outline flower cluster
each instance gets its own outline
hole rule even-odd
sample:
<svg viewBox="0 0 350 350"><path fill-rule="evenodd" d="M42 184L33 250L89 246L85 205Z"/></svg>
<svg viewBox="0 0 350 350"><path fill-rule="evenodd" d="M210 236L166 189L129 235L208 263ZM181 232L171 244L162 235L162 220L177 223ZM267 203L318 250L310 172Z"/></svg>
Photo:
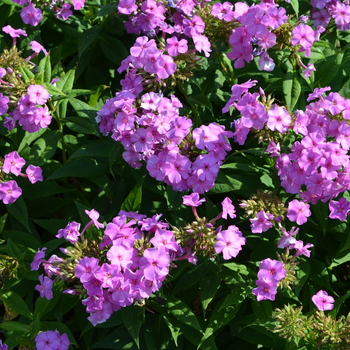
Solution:
<svg viewBox="0 0 350 350"><path fill-rule="evenodd" d="M21 196L22 192L21 188L18 186L17 182L13 180L5 181L5 174L12 174L16 176L20 176L25 177L33 184L39 181L43 181L42 172L41 168L33 165L29 165L26 170L26 174L21 173L21 171L26 162L22 157L20 157L16 150L10 153L5 155L1 170L3 174L0 175L0 200L2 200L4 204L10 204L14 202Z"/></svg>
<svg viewBox="0 0 350 350"><path fill-rule="evenodd" d="M347 155L350 145L348 141L350 112L350 100L342 97L337 93L332 92L327 96L323 96L329 87L314 90L307 98L309 103L304 111L296 110L292 117L286 109L266 101L260 102L258 98L265 95L260 93L249 93L248 90L255 85L256 81L250 80L242 84L237 84L232 87L232 95L222 112L227 112L229 107L234 106L243 116L234 122L236 129L234 133L235 140L240 144L244 144L250 130L256 133L263 132L271 139L267 152L276 157L276 168L281 180L281 184L288 193L298 194L303 201L315 204L319 200L326 202L338 196L342 193L350 189L349 175L349 156ZM271 142L277 134L293 132L301 136L301 140L293 143L290 153L280 153L278 144ZM331 200L330 207L332 217L345 220L349 207L346 200L342 199L338 202ZM292 221L297 221L300 225L310 214L296 216L290 215ZM302 205L299 201L300 212Z"/></svg>
<svg viewBox="0 0 350 350"><path fill-rule="evenodd" d="M283 263L277 260L268 258L260 262L260 269L258 273L258 279L256 282L257 287L252 290L253 294L256 296L258 301L264 300L268 299L274 301L277 293L277 288L279 283L282 279L286 277L286 270Z"/></svg>
<svg viewBox="0 0 350 350"><path fill-rule="evenodd" d="M60 334L58 330L54 330L56 331L51 331L41 332L37 335L35 339L36 345L36 350L68 350L70 343L68 336L66 333Z"/></svg>
<svg viewBox="0 0 350 350"><path fill-rule="evenodd" d="M20 15L23 22L32 26L36 26L42 21L43 15L42 9L47 8L54 11L56 17L60 19L67 20L73 13L71 9L71 4L66 0L54 0L50 2L43 0L12 0L13 2L18 4L24 6L21 11ZM72 0L74 10L78 10L84 7L85 0Z"/></svg>
<svg viewBox="0 0 350 350"><path fill-rule="evenodd" d="M238 227L234 225L230 225L226 230L222 230L221 226L216 228L214 223L221 218L225 219L229 218L236 218L235 210L231 200L227 196L222 203L222 212L216 217L209 221L205 218L200 218L197 213L197 207L202 204L205 200L200 198L198 193L191 193L193 194L183 196L183 204L191 207L196 220L182 229L178 230L175 230L176 237L180 240L187 251L187 256L191 256L192 261L194 256L199 255L204 255L213 258L217 254L223 254L223 258L226 260L236 257L241 250L246 241Z"/></svg>
<svg viewBox="0 0 350 350"><path fill-rule="evenodd" d="M10 130L16 127L17 122L25 130L31 133L47 127L51 122L52 118L48 109L45 105L50 96L46 89L42 85L36 84L33 79L31 83L24 82L22 78L21 69L33 70L33 66L29 60L42 51L47 54L46 50L36 41L33 41L29 44L35 53L26 59L22 58L16 47L16 38L22 35L27 36L26 31L19 29L15 29L8 25L2 29L13 38L13 47L9 50L5 50L0 56L0 116L3 116L4 126Z"/></svg>
<svg viewBox="0 0 350 350"><path fill-rule="evenodd" d="M37 286L41 296L50 299L52 295L53 275L68 282L74 282L75 287L71 287L64 293L73 294L81 294L86 297L81 301L90 315L88 318L93 325L101 323L108 319L113 313L123 307L130 305L136 300L143 300L159 289L169 272L173 260L183 254L183 250L175 240L173 231L168 230L168 224L160 220L161 215L156 215L151 218L132 212L122 212L108 224L100 241L87 241L84 236L86 229L93 224L100 230L104 225L98 222L99 214L95 210L85 211L91 220L80 234L79 231L79 224L71 223L64 229L60 230L57 237L63 237L75 245L61 250L67 255L64 259L53 255L45 262L45 248L37 252L31 266L32 270L37 270L42 262L47 276L40 275L39 279L41 284Z"/></svg>
<svg viewBox="0 0 350 350"><path fill-rule="evenodd" d="M174 190L186 190L192 188L194 192L203 193L213 187L221 165L231 147L227 138L231 136L232 132L226 131L224 127L215 123L197 128L191 132L192 120L179 115L179 109L182 105L178 99L172 95L170 99L153 92L142 95L140 100L136 100L135 95L130 91L123 91L116 94L115 98L108 100L99 113L96 119L100 126L100 130L105 134L111 132L113 140L120 141L124 148L123 158L133 167L141 167L140 161L144 161L151 176L172 186Z"/></svg>
<svg viewBox="0 0 350 350"><path fill-rule="evenodd" d="M350 7L348 3L337 0L331 0L333 1L325 0L320 1L318 0L311 0L311 4L313 8L311 12L311 18L315 26L320 26L327 27L332 19L333 19L335 23L338 30L343 30L345 31L350 29Z"/></svg>

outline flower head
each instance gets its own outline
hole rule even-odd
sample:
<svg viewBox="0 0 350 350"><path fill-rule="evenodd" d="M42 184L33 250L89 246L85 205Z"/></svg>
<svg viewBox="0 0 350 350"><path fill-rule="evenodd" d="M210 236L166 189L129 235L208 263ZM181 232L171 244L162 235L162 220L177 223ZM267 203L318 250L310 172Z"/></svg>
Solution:
<svg viewBox="0 0 350 350"><path fill-rule="evenodd" d="M333 302L334 304L334 299L333 297L328 295L328 293L322 290L321 289L318 293L312 296L312 300L313 302L320 311L331 310L334 308Z"/></svg>

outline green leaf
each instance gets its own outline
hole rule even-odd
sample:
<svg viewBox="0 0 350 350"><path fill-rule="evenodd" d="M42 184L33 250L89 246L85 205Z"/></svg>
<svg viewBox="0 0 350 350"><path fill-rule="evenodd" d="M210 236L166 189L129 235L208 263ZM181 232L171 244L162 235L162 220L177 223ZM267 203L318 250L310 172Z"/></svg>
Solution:
<svg viewBox="0 0 350 350"><path fill-rule="evenodd" d="M92 45L93 42L97 39L99 35L103 30L100 26L93 26L93 27L86 30L80 35L78 43L78 54L79 58L80 58L82 54L88 47Z"/></svg>
<svg viewBox="0 0 350 350"><path fill-rule="evenodd" d="M347 262L350 261L350 235L347 235L345 242L341 244L338 250L335 255L335 256L331 265L331 269L332 268Z"/></svg>
<svg viewBox="0 0 350 350"><path fill-rule="evenodd" d="M144 320L145 309L143 307L131 305L127 307L123 307L121 310L124 323L125 326L135 342L138 348L139 348L139 332Z"/></svg>
<svg viewBox="0 0 350 350"><path fill-rule="evenodd" d="M201 332L201 328L199 323L195 315L194 314L186 304L179 299L174 296L168 295L163 305L169 313L182 323L183 323Z"/></svg>
<svg viewBox="0 0 350 350"><path fill-rule="evenodd" d="M59 98L65 97L65 94L60 89L53 85L48 83L43 83L43 85L48 92L52 97L51 97L53 101L55 101L57 96L62 96Z"/></svg>
<svg viewBox="0 0 350 350"><path fill-rule="evenodd" d="M171 333L171 334L176 346L178 346L178 344L177 340L180 333L181 326L181 322L178 321L175 317L171 315L166 313L167 312L162 312L162 317L163 315L164 320L168 327Z"/></svg>
<svg viewBox="0 0 350 350"><path fill-rule="evenodd" d="M105 336L100 340L91 346L90 349L114 349L112 350L121 349L126 349L130 350L137 349L134 342L131 338L127 330L124 325L121 325L115 330L111 333L106 336Z"/></svg>
<svg viewBox="0 0 350 350"><path fill-rule="evenodd" d="M297 73L295 71L293 74L293 84L291 94L291 98L290 111L292 111L296 105L300 96L301 92L301 85L299 81L299 77Z"/></svg>
<svg viewBox="0 0 350 350"><path fill-rule="evenodd" d="M8 214L7 213L5 214L4 215L0 217L0 233L2 233L6 222L7 216Z"/></svg>
<svg viewBox="0 0 350 350"><path fill-rule="evenodd" d="M283 79L282 88L286 103L286 106L288 110L291 110L292 97L293 79L293 72L292 70L288 70L285 75Z"/></svg>
<svg viewBox="0 0 350 350"><path fill-rule="evenodd" d="M192 95L190 99L188 99L188 102L193 104L206 107L213 115L213 108L211 103L207 96L201 94L199 95L193 96Z"/></svg>
<svg viewBox="0 0 350 350"><path fill-rule="evenodd" d="M70 160L54 172L48 179L54 179L68 177L79 177L83 178L96 177L104 174L108 172L108 166L107 162L102 162L99 160L89 157L81 157Z"/></svg>
<svg viewBox="0 0 350 350"><path fill-rule="evenodd" d="M106 35L102 35L99 39L99 43L105 56L112 62L117 65L120 65L121 61L125 59L128 55L128 51L123 43L119 40L113 37Z"/></svg>
<svg viewBox="0 0 350 350"><path fill-rule="evenodd" d="M12 331L24 333L29 333L31 330L31 326L17 322L13 321L8 321L0 324L0 328L10 331Z"/></svg>
<svg viewBox="0 0 350 350"><path fill-rule="evenodd" d="M24 150L34 141L42 136L46 131L46 129L40 129L39 131L32 133L26 132L18 148L17 152L20 153Z"/></svg>
<svg viewBox="0 0 350 350"><path fill-rule="evenodd" d="M320 87L329 85L336 76L341 65L343 58L343 53L340 53L327 57L327 61L316 67L317 69L315 73L315 86L320 86Z"/></svg>
<svg viewBox="0 0 350 350"><path fill-rule="evenodd" d="M68 73L63 74L60 76L60 80L56 82L56 87L64 92L68 90L71 90L73 87L75 76L75 71L76 70L72 69L67 72Z"/></svg>
<svg viewBox="0 0 350 350"><path fill-rule="evenodd" d="M30 319L33 319L33 315L24 301L21 296L20 296L16 293L12 291L9 291L4 293L0 294L0 298L12 311L22 315Z"/></svg>
<svg viewBox="0 0 350 350"><path fill-rule="evenodd" d="M43 83L48 83L48 85L51 81L51 68L50 55L46 55L39 63L38 68L38 73L43 73Z"/></svg>
<svg viewBox="0 0 350 350"><path fill-rule="evenodd" d="M112 13L117 11L117 4L116 2L112 2L103 7L102 8L98 13L97 16L106 16Z"/></svg>
<svg viewBox="0 0 350 350"><path fill-rule="evenodd" d="M57 148L57 144L60 137L60 131L54 131L48 130L41 138L37 140L31 148L30 154L29 158L32 164L37 166L41 166L47 162L55 153Z"/></svg>
<svg viewBox="0 0 350 350"><path fill-rule="evenodd" d="M98 139L98 140L89 141L82 146L75 152L70 156L70 159L72 159L80 157L91 157L104 156L108 157L112 147L115 145L115 141L113 140Z"/></svg>
<svg viewBox="0 0 350 350"><path fill-rule="evenodd" d="M32 71L26 68L23 68L21 65L19 68L22 76L23 81L28 84L30 84L33 79L34 81L35 76L32 72Z"/></svg>
<svg viewBox="0 0 350 350"><path fill-rule="evenodd" d="M30 232L29 226L28 223L28 213L27 208L25 202L22 197L19 197L15 202L7 205L6 206L10 214L14 217Z"/></svg>
<svg viewBox="0 0 350 350"><path fill-rule="evenodd" d="M214 297L220 285L220 280L217 274L213 272L211 272L211 273L205 276L200 282L200 298L203 310L204 318L205 316L207 307Z"/></svg>
<svg viewBox="0 0 350 350"><path fill-rule="evenodd" d="M121 210L130 211L136 211L136 212L141 208L142 196L142 185L144 178L143 176L126 198L123 202L121 206Z"/></svg>
<svg viewBox="0 0 350 350"><path fill-rule="evenodd" d="M299 7L299 0L290 0L290 3L297 17L298 17Z"/></svg>
<svg viewBox="0 0 350 350"><path fill-rule="evenodd" d="M98 110L91 107L91 106L84 102L80 100L74 98L70 98L69 101L72 106L77 113L79 117L88 118L91 120L95 120Z"/></svg>
<svg viewBox="0 0 350 350"><path fill-rule="evenodd" d="M69 117L62 120L62 121L69 129L78 133L89 134L97 134L97 132L94 125L91 121L86 118L76 117Z"/></svg>

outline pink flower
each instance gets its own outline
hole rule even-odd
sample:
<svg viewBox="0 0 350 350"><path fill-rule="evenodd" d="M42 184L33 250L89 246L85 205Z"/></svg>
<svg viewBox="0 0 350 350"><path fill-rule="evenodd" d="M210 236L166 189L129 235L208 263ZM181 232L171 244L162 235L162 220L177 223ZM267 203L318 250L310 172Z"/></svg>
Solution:
<svg viewBox="0 0 350 350"><path fill-rule="evenodd" d="M162 250L153 248L149 248L144 251L144 256L140 260L140 269L143 270L145 278L150 281L155 281L161 279L168 274L169 270L170 262L170 258L169 254Z"/></svg>
<svg viewBox="0 0 350 350"><path fill-rule="evenodd" d="M34 7L33 3L23 8L20 15L24 23L27 24L34 26L36 26L41 22L42 18L42 11L38 8Z"/></svg>
<svg viewBox="0 0 350 350"><path fill-rule="evenodd" d="M78 10L83 7L84 7L85 1L86 0L72 0L73 6L74 6L74 10Z"/></svg>
<svg viewBox="0 0 350 350"><path fill-rule="evenodd" d="M4 156L5 158L3 166L2 171L7 174L11 173L17 176L20 174L22 168L25 164L25 160L21 157L19 155L16 150Z"/></svg>
<svg viewBox="0 0 350 350"><path fill-rule="evenodd" d="M307 217L311 216L310 205L303 202L301 202L297 200L294 200L289 203L288 208L287 216L290 221L297 222L298 225L301 225L307 222Z"/></svg>
<svg viewBox="0 0 350 350"><path fill-rule="evenodd" d="M274 301L277 293L277 284L269 282L265 282L264 280L259 280L259 279L255 282L258 287L253 289L252 292L257 298L257 301L265 300L269 300Z"/></svg>
<svg viewBox="0 0 350 350"><path fill-rule="evenodd" d="M197 193L193 193L189 195L185 195L181 198L183 198L183 204L187 206L196 207L197 207L206 201L206 199L204 198L200 199L199 194Z"/></svg>
<svg viewBox="0 0 350 350"><path fill-rule="evenodd" d="M45 297L48 300L53 299L53 295L52 291L53 281L49 278L46 276L40 275L39 277L40 285L38 285L34 288L40 292L40 297L43 298Z"/></svg>
<svg viewBox="0 0 350 350"><path fill-rule="evenodd" d="M96 227L97 228L103 228L104 226L105 225L99 222L98 223L98 219L100 215L96 210L92 209L91 211L85 210L86 215L88 215L90 219L91 219L93 223Z"/></svg>
<svg viewBox="0 0 350 350"><path fill-rule="evenodd" d="M334 307L333 302L334 304L334 299L333 297L328 295L328 293L322 290L321 289L318 293L312 296L312 300L313 302L320 311L332 310Z"/></svg>
<svg viewBox="0 0 350 350"><path fill-rule="evenodd" d="M33 165L29 165L27 169L26 168L26 173L30 182L33 184L37 182L38 181L43 181L42 170L41 168Z"/></svg>
<svg viewBox="0 0 350 350"><path fill-rule="evenodd" d="M286 277L286 271L282 262L268 258L266 259L261 261L260 264L260 269L258 273L258 279L261 279L267 282L277 283L282 279Z"/></svg>
<svg viewBox="0 0 350 350"><path fill-rule="evenodd" d="M0 183L0 200L2 200L4 204L10 204L14 202L21 196L22 192L21 188L17 185L16 181L12 180L4 183Z"/></svg>
<svg viewBox="0 0 350 350"><path fill-rule="evenodd" d="M55 236L58 238L64 238L68 241L73 244L73 243L77 242L80 235L79 228L80 230L80 224L74 221L70 223L63 229L61 229L59 230L57 235Z"/></svg>
<svg viewBox="0 0 350 350"><path fill-rule="evenodd" d="M235 212L235 208L232 204L232 202L230 198L227 197L223 200L222 205L223 210L222 217L222 218L227 219L227 215L229 215L232 219L236 217Z"/></svg>
<svg viewBox="0 0 350 350"><path fill-rule="evenodd" d="M34 52L39 53L41 52L39 51L44 51L42 52L46 55L48 55L48 53L44 47L39 43L37 41L33 41L31 42L30 43L31 48Z"/></svg>
<svg viewBox="0 0 350 350"><path fill-rule="evenodd" d="M267 213L263 210L261 210L261 211L257 213L256 217L252 219L249 219L251 223L251 227L252 233L261 233L266 231L270 229L273 225L273 223L269 220L273 220L274 216L272 214L268 213Z"/></svg>
<svg viewBox="0 0 350 350"><path fill-rule="evenodd" d="M13 28L9 25L6 26L1 29L6 33L9 34L12 38L16 38L21 36L19 35L27 36L27 34L25 30L19 29L15 29Z"/></svg>
<svg viewBox="0 0 350 350"><path fill-rule="evenodd" d="M230 225L227 230L222 231L218 233L216 237L217 241L214 246L215 251L217 254L222 253L225 260L229 260L233 257L236 257L242 248L246 241L242 234L239 230L235 225Z"/></svg>

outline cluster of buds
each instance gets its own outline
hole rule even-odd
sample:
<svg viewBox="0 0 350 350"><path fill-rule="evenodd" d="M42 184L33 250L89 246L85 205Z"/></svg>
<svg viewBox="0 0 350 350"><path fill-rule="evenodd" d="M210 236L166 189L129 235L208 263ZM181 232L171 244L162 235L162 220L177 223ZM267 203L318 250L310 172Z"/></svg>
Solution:
<svg viewBox="0 0 350 350"><path fill-rule="evenodd" d="M347 317L343 316L337 319L329 315L326 315L323 310L316 311L315 313L307 316L302 313L302 307L294 307L288 304L283 307L285 308L275 310L275 318L278 323L273 331L289 341L297 344L302 345L301 341L311 346L316 349L339 350L345 350L349 349L350 343L348 335L350 331L350 312Z"/></svg>

